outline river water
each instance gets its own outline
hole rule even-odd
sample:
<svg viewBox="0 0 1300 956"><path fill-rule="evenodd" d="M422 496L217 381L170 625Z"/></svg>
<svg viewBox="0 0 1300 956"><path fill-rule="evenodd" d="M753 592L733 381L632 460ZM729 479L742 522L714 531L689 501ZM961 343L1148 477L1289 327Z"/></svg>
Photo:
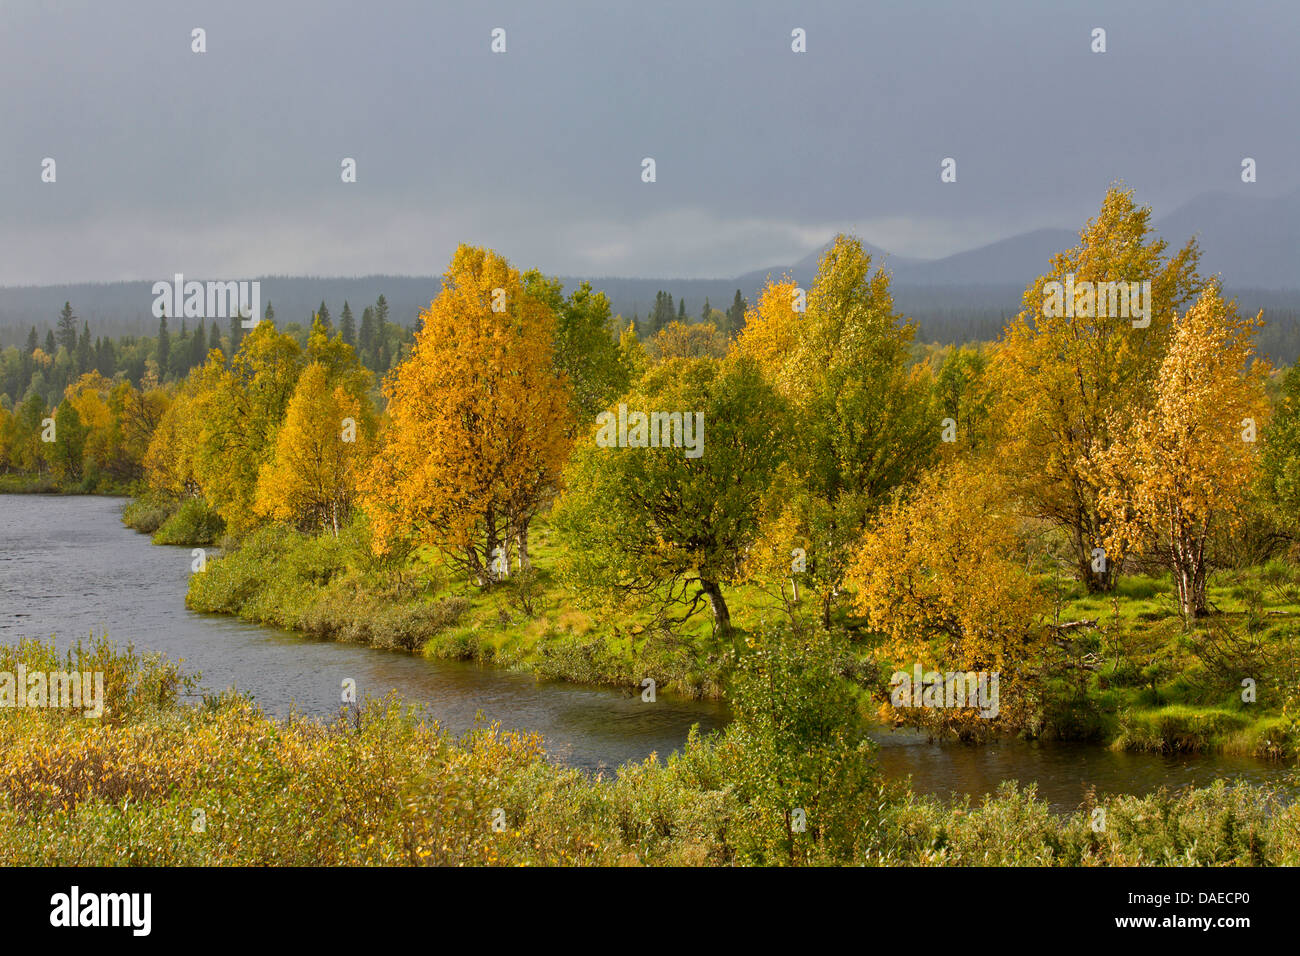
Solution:
<svg viewBox="0 0 1300 956"><path fill-rule="evenodd" d="M391 691L422 707L448 730L461 733L480 719L542 734L552 757L590 771L679 749L692 723L707 731L724 725L728 716L722 703L679 700L660 693L655 703L643 703L638 693L535 680L532 676L467 663L427 660L411 654L316 640L227 617L194 613L183 606L191 559L189 549L155 546L119 522L123 498L0 495L0 640L11 644L24 636L65 642L106 631L114 641L182 660L185 670L200 673L206 691L234 687L251 694L267 713L330 716L338 712L342 680L353 678L360 694L384 695ZM941 795L989 793L1006 779L1037 783L1041 795L1060 811L1077 807L1090 783L1102 792L1145 793L1162 786L1202 785L1220 777L1280 783L1292 776L1286 768L1245 758L1215 755L1181 757L1116 753L1099 746L1006 742L980 747L930 744L921 734L876 730L879 763L890 776L910 776L915 790Z"/></svg>

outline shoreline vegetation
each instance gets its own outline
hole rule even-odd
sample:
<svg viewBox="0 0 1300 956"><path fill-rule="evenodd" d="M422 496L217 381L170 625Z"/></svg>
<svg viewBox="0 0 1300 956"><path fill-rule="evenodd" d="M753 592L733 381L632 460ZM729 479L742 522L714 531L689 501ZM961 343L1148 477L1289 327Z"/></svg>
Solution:
<svg viewBox="0 0 1300 956"><path fill-rule="evenodd" d="M812 861L919 862L949 843L866 845L846 821L887 813L862 729L868 718L972 744L1018 735L1164 753L1218 751L1292 763L1300 757L1300 366L1273 370L1253 349L1262 318L1243 316L1200 271L1196 241L1174 249L1151 232L1150 211L1117 185L1071 247L1026 288L1022 309L995 343L918 344L913 322L895 312L889 279L853 236L836 237L809 290L772 278L758 300L692 320L664 293L646 325L612 315L602 293L518 269L490 250L459 246L437 294L412 330L364 317L360 336L346 303L337 329L323 304L309 328L264 319L245 335L196 330L177 366L163 319L154 358L140 341L121 346L146 366L140 380L75 367L65 345L4 359L37 383L61 370L66 386L55 410L32 384L0 406L0 491L34 480L47 490L131 490L123 522L159 542L212 550L188 584L186 606L337 640L529 671L544 678L727 699L735 719L721 742L689 746L666 770L623 768L646 787L675 788L690 773L687 829L714 835L647 858L627 828L591 840L641 860ZM1227 814L1232 861L1293 858L1295 816L1254 789L1135 803L1144 814ZM1177 838L1143 850L1020 819L1040 813L1034 799L1008 792L980 819L1021 820L1041 844L1005 839L1011 853L1104 862L1197 854ZM892 673L996 675L996 707L905 705L890 695ZM1068 276L1076 289L1113 281L1149 281L1142 319L1044 308L1044 291ZM452 764L489 750L536 784L529 806L551 805L557 778L516 739L482 738L438 745ZM692 439L655 441L642 426L690 417ZM281 728L302 760L333 732ZM817 820L816 853L795 837L794 808ZM565 791L589 810L610 797L573 785ZM374 721L401 740L420 733L394 717ZM234 709L211 720L256 725L263 717ZM414 835L406 850L436 852Z"/></svg>
<svg viewBox="0 0 1300 956"><path fill-rule="evenodd" d="M917 795L879 775L853 709L834 693L827 669L835 648L823 638L768 642L738 668L733 688L737 719L725 731L702 737L693 732L683 748L662 763L652 757L595 777L549 762L537 737L487 724L456 739L393 698L365 699L330 722L308 719L272 720L243 696L227 692L188 706L178 700L192 684L174 663L116 645L103 636L59 653L38 641L0 647L0 669L106 671L105 717L90 721L71 709L0 709L0 857L11 865L511 865L1226 866L1300 865L1300 806L1276 788L1224 784L1139 797L1088 795L1078 811L1058 816L1029 788L1007 783L985 799L948 802ZM765 689L773 677L794 691L773 708ZM797 741L784 727L800 727Z"/></svg>
<svg viewBox="0 0 1300 956"><path fill-rule="evenodd" d="M610 626L572 604L552 568L556 555L550 528L544 521L536 530L532 575L524 580L506 578L485 590L438 575L436 562L411 561L400 573L368 565L364 535L309 536L284 528L261 529L191 580L185 604L195 611L234 615L249 621L316 637L530 672L539 677L639 691L642 679L653 678L659 691L694 698L724 698L734 654L713 636L708 621L696 621L694 630L657 628L649 615ZM1163 753L1216 752L1291 762L1300 743L1300 723L1294 708L1252 710L1230 685L1217 701L1198 702L1198 685L1189 677L1199 659L1189 651L1183 671L1160 660L1168 645L1158 644L1144 658L1114 659L1090 674L1090 681L1025 736L1096 743L1113 749ZM1172 608L1174 585L1167 577L1123 579L1117 595L1102 600L1076 589L1063 608L1100 647L1109 635L1136 621L1155 631L1181 636L1181 622ZM1297 611L1297 588L1286 566L1273 565L1225 578L1210 591L1227 620L1255 618L1262 644L1284 638ZM890 692L869 654L850 651L838 668L864 715L882 718L877 702ZM196 517L180 523L173 514L156 527L162 544L212 545L216 535L174 539L188 527L212 527ZM764 594L745 594L742 588L733 611L738 629L761 630ZM150 515L150 525L166 513L137 503L127 516ZM1264 609L1251 603L1271 587L1278 595ZM1266 614L1285 607L1275 624Z"/></svg>

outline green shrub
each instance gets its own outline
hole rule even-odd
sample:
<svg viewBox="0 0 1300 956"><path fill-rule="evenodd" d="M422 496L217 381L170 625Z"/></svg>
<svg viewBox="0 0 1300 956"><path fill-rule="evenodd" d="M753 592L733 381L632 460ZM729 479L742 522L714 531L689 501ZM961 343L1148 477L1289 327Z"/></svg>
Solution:
<svg viewBox="0 0 1300 956"><path fill-rule="evenodd" d="M155 532L152 539L154 544L165 545L208 546L216 542L224 534L225 522L203 499L192 498L187 500Z"/></svg>
<svg viewBox="0 0 1300 956"><path fill-rule="evenodd" d="M122 519L124 524L138 532L152 535L159 530L177 510L178 506L175 502L147 495L132 499L123 509Z"/></svg>
<svg viewBox="0 0 1300 956"><path fill-rule="evenodd" d="M871 757L872 747L853 695L840 677L841 642L824 631L796 632L773 628L758 638L749 638L733 677L730 698L734 717L721 743L722 766L739 804L728 835L745 862L772 864L847 862L856 856L885 788Z"/></svg>

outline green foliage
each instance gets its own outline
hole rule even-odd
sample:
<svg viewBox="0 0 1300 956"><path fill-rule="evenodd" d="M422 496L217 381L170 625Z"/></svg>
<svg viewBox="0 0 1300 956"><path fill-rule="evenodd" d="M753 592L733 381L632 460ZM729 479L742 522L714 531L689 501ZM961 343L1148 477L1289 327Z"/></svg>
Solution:
<svg viewBox="0 0 1300 956"><path fill-rule="evenodd" d="M124 508L122 519L124 524L138 532L153 535L176 513L177 506L174 501L149 493L145 493L127 503Z"/></svg>
<svg viewBox="0 0 1300 956"><path fill-rule="evenodd" d="M730 627L730 616L721 587L740 579L745 548L754 540L763 516L766 493L783 457L787 443L788 415L785 405L747 358L723 363L702 359L668 361L649 371L636 390L621 400L634 412L668 411L697 416L700 455L688 458L685 447L613 447L609 441L618 425L614 414L600 426L606 437L602 448L595 435L579 443L565 476L566 493L555 507L552 519L564 542L569 560L563 572L578 590L598 589L633 602L685 605L687 617L707 600L723 633Z"/></svg>
<svg viewBox="0 0 1300 956"><path fill-rule="evenodd" d="M1300 364L1292 366L1282 379L1281 392L1275 406L1274 417L1265 432L1261 457L1260 483L1278 521L1294 534L1300 533Z"/></svg>
<svg viewBox="0 0 1300 956"><path fill-rule="evenodd" d="M204 546L216 543L224 533L225 523L217 512L202 499L192 498L184 501L176 512L169 517L157 529L152 538L153 543L163 545L179 545ZM142 514L140 520L149 520L154 516Z"/></svg>
<svg viewBox="0 0 1300 956"><path fill-rule="evenodd" d="M821 630L804 633L770 630L751 640L734 673L730 697L734 718L721 749L722 767L734 786L739 805L731 836L742 859L756 863L822 863L851 860L871 822L883 792L863 722L852 693L839 676L839 660L844 650L830 634Z"/></svg>
<svg viewBox="0 0 1300 956"><path fill-rule="evenodd" d="M75 483L83 477L83 454L88 430L70 401L65 400L59 404L54 416L55 440L48 444L47 458L56 481Z"/></svg>
<svg viewBox="0 0 1300 956"><path fill-rule="evenodd" d="M392 583L384 587L356 570L358 549L366 546L353 534L308 536L281 525L266 525L249 535L232 552L208 562L205 572L192 574L186 604L198 611L236 614L255 621L335 640L413 651L420 649L428 640L457 623L467 610L468 602L457 597L429 603L412 588Z"/></svg>
<svg viewBox="0 0 1300 956"><path fill-rule="evenodd" d="M606 407L632 384L628 369L621 360L611 323L610 304L604 292L594 292L589 282L583 282L565 300L560 280L542 276L537 270L530 270L522 276L527 292L547 305L555 313L553 360L558 371L566 375L573 393L579 420L589 419Z"/></svg>

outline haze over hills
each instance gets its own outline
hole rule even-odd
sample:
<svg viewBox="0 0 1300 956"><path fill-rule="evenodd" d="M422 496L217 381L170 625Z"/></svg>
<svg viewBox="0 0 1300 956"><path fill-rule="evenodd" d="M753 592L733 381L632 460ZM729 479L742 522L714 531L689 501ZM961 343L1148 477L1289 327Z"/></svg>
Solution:
<svg viewBox="0 0 1300 956"><path fill-rule="evenodd" d="M1052 255L1076 244L1076 230L1045 228L1016 235L938 259L926 260L896 256L865 241L868 251L891 271L898 308L919 320L924 337L941 341L989 338L997 334L1004 319L1017 312L1025 285L1048 268ZM1275 199L1220 192L1201 195L1154 223L1155 231L1176 247L1195 234L1201 243L1203 273L1222 273L1228 291L1241 297L1243 307L1300 310L1300 195L1299 191ZM42 330L53 325L59 309L68 300L95 335L148 334L154 332L152 281L0 288L0 344L16 344L33 324ZM261 276L261 301L273 303L278 322L306 322L323 298L336 318L347 299L356 313L383 293L388 299L391 320L409 325L438 291L438 276L377 276L351 277ZM614 313L646 318L660 289L672 293L676 302L685 299L688 317L698 319L706 296L713 308L726 309L738 288L752 305L767 277L788 274L805 287L811 283L825 245L790 265L757 269L732 278L707 279L563 277L569 289L585 278L609 295Z"/></svg>

